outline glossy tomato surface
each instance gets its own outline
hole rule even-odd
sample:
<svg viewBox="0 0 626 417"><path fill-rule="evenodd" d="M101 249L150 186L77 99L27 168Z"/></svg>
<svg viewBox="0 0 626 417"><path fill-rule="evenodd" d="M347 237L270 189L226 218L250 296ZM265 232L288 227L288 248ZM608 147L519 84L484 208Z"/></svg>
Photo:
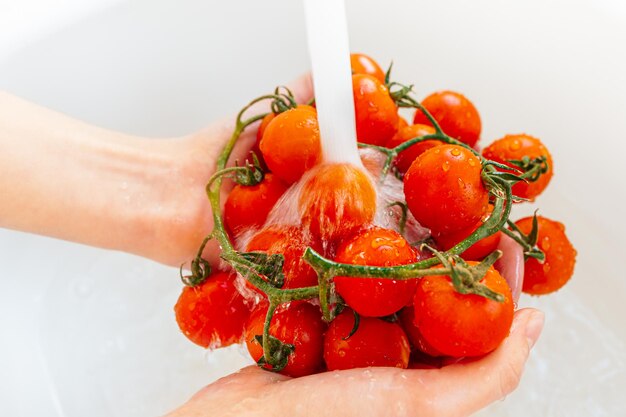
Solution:
<svg viewBox="0 0 626 417"><path fill-rule="evenodd" d="M290 355L286 367L280 373L294 377L309 375L321 371L323 367L323 352L324 334L327 325L322 321L320 307L304 302L295 304L281 306L277 308L271 321L270 334L283 342L294 345L294 352ZM255 335L262 335L267 309L267 304L260 304L254 309L246 326L246 344L249 352L254 360L258 361L263 355L262 345L255 339Z"/></svg>
<svg viewBox="0 0 626 417"><path fill-rule="evenodd" d="M361 317L357 331L349 337L355 325L355 318L353 313L350 309L346 309L331 322L324 338L324 358L328 370L336 370L368 367L370 366L408 368L410 352L410 346L406 335L398 323L393 323L376 318Z"/></svg>
<svg viewBox="0 0 626 417"><path fill-rule="evenodd" d="M260 149L269 170L286 183L290 184L300 179L304 172L321 162L321 146L319 129L316 112L311 106L298 106L297 108L291 109L279 114L273 118L265 128L260 144Z"/></svg>
<svg viewBox="0 0 626 417"><path fill-rule="evenodd" d="M545 253L545 261L541 263L532 257L525 261L523 292L534 295L548 294L562 288L570 279L574 272L577 252L565 234L565 226L561 223L538 215L538 233L537 246ZM532 217L527 217L514 222L523 233L528 234L532 231Z"/></svg>
<svg viewBox="0 0 626 417"><path fill-rule="evenodd" d="M381 146L385 146L386 142L395 134L398 128L398 123L399 117L397 113L397 108L387 89L383 83L373 76L365 74L355 74L352 76L353 84L353 92L355 111L357 138L358 142Z"/></svg>
<svg viewBox="0 0 626 417"><path fill-rule="evenodd" d="M385 73L380 66L374 59L367 55L360 53L352 53L350 56L351 69L353 74L367 74L373 76L381 82L381 83L385 83Z"/></svg>
<svg viewBox="0 0 626 417"><path fill-rule="evenodd" d="M454 357L479 356L493 351L508 336L512 322L514 309L510 288L505 280L492 266L480 283L505 296L504 302L497 302L475 294L460 294L454 288L449 276L430 276L419 279L414 299L415 324L428 344L443 355Z"/></svg>
<svg viewBox="0 0 626 417"><path fill-rule="evenodd" d="M482 127L480 116L472 102L463 95L459 93L451 91L440 91L432 94L425 98L421 103L439 124L443 131L448 135L471 146L475 145L479 139ZM421 110L417 110L414 117L413 124L424 124L431 125L431 122Z"/></svg>
<svg viewBox="0 0 626 417"><path fill-rule="evenodd" d="M512 189L514 195L527 199L533 200L545 190L549 183L553 175L553 161L550 153L539 139L525 134L518 134L514 135L508 135L495 141L483 150L483 157L511 166L510 160L522 160L525 156L532 159L543 156L547 159L548 168L547 172L543 174L534 182L519 182L514 185Z"/></svg>
<svg viewBox="0 0 626 417"><path fill-rule="evenodd" d="M348 277L338 276L334 278L336 291L350 307L362 316L379 317L390 315L396 312L409 303L412 298L416 283L416 279L404 280L370 278ZM374 226L363 230L341 244L337 250L335 261L341 263L376 266L393 266L417 262L418 254L401 235L395 231Z"/></svg>
<svg viewBox="0 0 626 417"><path fill-rule="evenodd" d="M428 149L444 144L440 141L436 140L426 140L416 143L398 154L394 162L394 164L399 173L404 175L416 158ZM422 124L414 124L400 129L387 143L387 148L394 148L414 138L427 135L434 134L435 130L430 126Z"/></svg>
<svg viewBox="0 0 626 417"><path fill-rule="evenodd" d="M467 149L456 145L441 145L430 149L421 154L412 164L404 178L404 192L408 208L420 224L431 229L434 234L455 232L475 225L487 211L489 198L488 192L483 183L481 176L482 167L480 159Z"/></svg>
<svg viewBox="0 0 626 417"><path fill-rule="evenodd" d="M243 335L245 324L251 312L234 285L235 275L224 272L215 272L208 277L206 281L195 287L185 286L174 308L177 322L183 334L193 342L205 348L209 347L214 348L226 346L240 342Z"/></svg>
<svg viewBox="0 0 626 417"><path fill-rule="evenodd" d="M268 215L276 203L282 196L288 188L286 184L273 174L266 173L263 180L258 184L250 186L240 185L235 185L227 197L224 207L224 221L227 231L235 236L251 228L258 228L262 226L267 219Z"/></svg>

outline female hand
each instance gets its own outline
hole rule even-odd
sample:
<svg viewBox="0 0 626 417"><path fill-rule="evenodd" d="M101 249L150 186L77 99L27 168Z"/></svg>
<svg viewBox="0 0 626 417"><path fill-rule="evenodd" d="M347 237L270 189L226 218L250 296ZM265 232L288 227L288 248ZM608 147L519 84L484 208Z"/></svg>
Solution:
<svg viewBox="0 0 626 417"><path fill-rule="evenodd" d="M363 417L376 416L460 417L469 415L506 396L516 388L520 380L526 360L542 329L544 317L542 312L532 309L523 309L516 312L510 335L497 350L482 358L453 363L438 369L421 369L373 368L329 372L293 379L251 366L219 380L201 390L185 404L168 415L168 417L267 416Z"/></svg>

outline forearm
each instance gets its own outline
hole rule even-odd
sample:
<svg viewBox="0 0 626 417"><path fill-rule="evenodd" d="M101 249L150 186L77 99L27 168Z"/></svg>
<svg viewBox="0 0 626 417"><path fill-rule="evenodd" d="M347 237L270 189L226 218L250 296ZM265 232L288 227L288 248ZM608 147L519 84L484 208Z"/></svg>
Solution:
<svg viewBox="0 0 626 417"><path fill-rule="evenodd" d="M177 236L177 228L185 229L185 240L197 240L206 230L199 230L197 236L188 236L190 227L202 228L211 226L199 221L200 217L208 217L208 206L184 207L182 201L190 198L189 193L203 193L196 186L200 179L186 177L188 173L181 169L181 147L173 140L153 140L131 136L95 127L0 92L0 227L36 233L100 247L126 251L166 262L173 263L183 256L180 252L197 243L167 242Z"/></svg>

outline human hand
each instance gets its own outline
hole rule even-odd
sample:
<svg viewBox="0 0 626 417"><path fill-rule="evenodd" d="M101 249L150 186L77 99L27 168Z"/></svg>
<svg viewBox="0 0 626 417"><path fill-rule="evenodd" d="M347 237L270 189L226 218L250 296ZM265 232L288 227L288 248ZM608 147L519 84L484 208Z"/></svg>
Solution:
<svg viewBox="0 0 626 417"><path fill-rule="evenodd" d="M155 252L150 257L163 263L178 266L193 259L202 241L212 228L213 224L209 202L205 193L205 186L214 172L217 159L224 146L230 138L234 129L235 119L234 115L213 123L203 130L184 137L165 141L162 145L166 148L164 152L172 154L177 167L174 171L174 176L168 180L175 190L172 194L173 200L167 203L170 207L168 211L177 213L172 219L165 219L157 225L163 237L155 241ZM228 166L234 166L237 161L241 164L247 157L256 139L256 128L249 128L241 134L229 160ZM287 84L298 103L305 103L313 97L313 88L310 74L305 74ZM215 240L209 242L205 248L203 257L213 265L218 262L220 249ZM245 114L251 116L269 111L269 100L255 104ZM225 202L227 196L234 183L229 180L225 180L222 187L221 204Z"/></svg>
<svg viewBox="0 0 626 417"><path fill-rule="evenodd" d="M523 309L516 312L510 334L498 349L482 358L462 360L437 369L422 369L370 368L328 372L294 379L251 366L223 378L201 390L184 405L170 413L167 417L238 416L280 416L353 417L381 416L458 417L467 416L506 396L517 387L530 351L540 335L544 320L543 312L532 309Z"/></svg>

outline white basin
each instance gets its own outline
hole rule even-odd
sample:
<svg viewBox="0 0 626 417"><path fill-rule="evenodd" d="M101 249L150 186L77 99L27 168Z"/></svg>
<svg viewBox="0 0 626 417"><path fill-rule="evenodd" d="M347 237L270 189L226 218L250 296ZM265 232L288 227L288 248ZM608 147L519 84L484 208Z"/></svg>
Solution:
<svg viewBox="0 0 626 417"><path fill-rule="evenodd" d="M626 222L623 217L626 114L626 8L619 0L577 1L401 1L347 0L352 49L369 53L385 64L394 58L396 79L415 84L419 96L444 87L461 91L475 102L484 120L483 145L507 133L525 132L541 137L554 154L556 175L549 189L535 206L519 207L516 216L530 213L536 205L543 215L563 221L579 253L575 276L564 290L544 298L521 297L520 305L542 308L547 314L545 330L532 355L518 390L479 415L518 416L626 416L621 390L626 386L626 288L623 257ZM0 416L147 416L164 414L213 379L250 362L237 348L209 354L187 341L177 330L172 309L181 287L175 270L136 257L0 229ZM84 8L11 48L0 49L0 88L98 125L143 135L164 136L188 133L225 114L231 114L248 101L308 69L302 4L292 0L212 2L99 1L88 14Z"/></svg>

